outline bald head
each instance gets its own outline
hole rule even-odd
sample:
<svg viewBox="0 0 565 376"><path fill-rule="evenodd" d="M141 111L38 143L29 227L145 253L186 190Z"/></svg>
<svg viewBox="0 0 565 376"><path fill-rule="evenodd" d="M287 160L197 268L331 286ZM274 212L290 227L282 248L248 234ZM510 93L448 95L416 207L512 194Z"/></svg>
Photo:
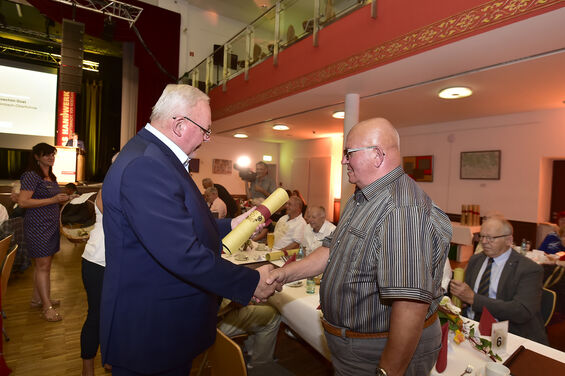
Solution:
<svg viewBox="0 0 565 376"><path fill-rule="evenodd" d="M389 121L383 118L374 118L357 123L347 135L344 149L351 150L342 160L342 164L347 165L349 179L350 183L355 184L360 188L362 188L387 174L401 164L399 142L399 134Z"/></svg>
<svg viewBox="0 0 565 376"><path fill-rule="evenodd" d="M315 232L319 232L326 219L326 213L324 207L318 206L314 206L308 209L310 209L310 225L314 231Z"/></svg>

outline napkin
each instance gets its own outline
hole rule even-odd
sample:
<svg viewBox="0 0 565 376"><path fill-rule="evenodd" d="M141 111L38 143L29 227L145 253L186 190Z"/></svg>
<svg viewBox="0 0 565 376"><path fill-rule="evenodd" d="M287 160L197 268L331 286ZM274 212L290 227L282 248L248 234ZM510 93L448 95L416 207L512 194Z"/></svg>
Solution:
<svg viewBox="0 0 565 376"><path fill-rule="evenodd" d="M442 373L446 369L447 365L448 343L447 344L449 328L449 324L447 322L442 325L442 332L441 347L436 363L436 368L437 372Z"/></svg>
<svg viewBox="0 0 565 376"><path fill-rule="evenodd" d="M283 267L292 262L296 261L296 254L292 254L292 256L290 256L288 260L284 263Z"/></svg>
<svg viewBox="0 0 565 376"><path fill-rule="evenodd" d="M483 308L479 324L479 330L481 335L486 336L491 336L492 326L493 323L497 322L496 320L488 310L485 306Z"/></svg>

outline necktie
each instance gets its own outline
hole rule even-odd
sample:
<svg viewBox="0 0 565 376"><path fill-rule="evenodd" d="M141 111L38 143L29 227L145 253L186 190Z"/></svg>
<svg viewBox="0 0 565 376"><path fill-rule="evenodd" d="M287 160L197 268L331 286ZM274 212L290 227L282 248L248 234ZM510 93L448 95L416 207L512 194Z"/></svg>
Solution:
<svg viewBox="0 0 565 376"><path fill-rule="evenodd" d="M493 260L493 258L489 258L488 263L481 278L478 290L478 294L488 296L490 284L490 278Z"/></svg>
<svg viewBox="0 0 565 376"><path fill-rule="evenodd" d="M190 159L188 157L183 164L184 168L188 171L188 168Z"/></svg>

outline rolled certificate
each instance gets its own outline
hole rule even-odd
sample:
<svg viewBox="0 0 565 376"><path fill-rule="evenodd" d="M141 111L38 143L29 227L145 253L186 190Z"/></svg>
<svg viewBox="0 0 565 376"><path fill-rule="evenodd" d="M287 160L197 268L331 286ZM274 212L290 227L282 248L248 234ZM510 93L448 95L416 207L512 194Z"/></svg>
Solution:
<svg viewBox="0 0 565 376"><path fill-rule="evenodd" d="M462 282L464 281L464 273L465 273L463 268L455 268L453 271L453 279L457 281ZM461 308L462 303L460 299L452 295L452 303L456 306L460 308Z"/></svg>
<svg viewBox="0 0 565 376"><path fill-rule="evenodd" d="M289 198L287 193L283 188L278 188L260 205L234 229L224 237L222 241L223 245L223 250L227 253L231 254L239 249L239 248L245 241L249 239L259 224L266 222L270 218L271 214L275 212L283 205L287 202Z"/></svg>
<svg viewBox="0 0 565 376"><path fill-rule="evenodd" d="M272 261L280 259L283 255L290 256L299 252L299 251L298 247L297 249L293 249L285 251L273 251L266 254L265 255L265 259L268 261Z"/></svg>

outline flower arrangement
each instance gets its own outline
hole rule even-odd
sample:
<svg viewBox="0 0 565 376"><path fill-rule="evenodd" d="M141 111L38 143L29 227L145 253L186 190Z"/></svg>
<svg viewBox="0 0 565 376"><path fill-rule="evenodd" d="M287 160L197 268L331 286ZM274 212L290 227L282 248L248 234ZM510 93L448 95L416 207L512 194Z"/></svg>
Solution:
<svg viewBox="0 0 565 376"><path fill-rule="evenodd" d="M449 297L446 296L442 298L438 311L439 318L442 325L447 322L450 330L454 332L454 343L459 344L466 340L470 342L475 349L485 354L493 361L502 361L501 357L492 351L492 344L490 340L480 337L480 335L476 335L475 326L473 323L469 327L460 316L461 310L458 306L453 305Z"/></svg>

